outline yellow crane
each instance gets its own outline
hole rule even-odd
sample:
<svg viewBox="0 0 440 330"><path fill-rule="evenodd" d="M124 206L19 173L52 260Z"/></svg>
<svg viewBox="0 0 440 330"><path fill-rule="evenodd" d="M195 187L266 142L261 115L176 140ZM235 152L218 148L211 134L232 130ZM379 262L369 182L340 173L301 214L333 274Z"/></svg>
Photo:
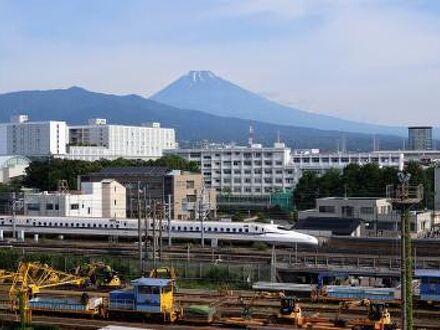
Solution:
<svg viewBox="0 0 440 330"><path fill-rule="evenodd" d="M364 299L356 301L345 301L340 303L336 318L333 325L343 327L348 325L352 327L352 329L359 330L394 330L398 327L392 322L391 317L386 305L383 303L373 303L368 299ZM366 309L367 317L362 319L355 319L345 320L340 318L341 312L357 306L365 307Z"/></svg>
<svg viewBox="0 0 440 330"><path fill-rule="evenodd" d="M31 322L31 311L29 302L30 298L41 291L42 289L55 287L69 284L81 286L89 279L56 270L49 266L35 262L21 262L16 273L14 274L9 292L9 297L12 311L20 313L20 319L21 323L27 324Z"/></svg>
<svg viewBox="0 0 440 330"><path fill-rule="evenodd" d="M89 277L90 283L95 286L114 289L122 287L122 282L117 272L111 268L111 266L106 264L103 262L93 262L84 264L75 268L72 273L77 276L85 277L85 276Z"/></svg>
<svg viewBox="0 0 440 330"><path fill-rule="evenodd" d="M0 283L10 282L12 280L16 273L7 271L5 270L0 270Z"/></svg>

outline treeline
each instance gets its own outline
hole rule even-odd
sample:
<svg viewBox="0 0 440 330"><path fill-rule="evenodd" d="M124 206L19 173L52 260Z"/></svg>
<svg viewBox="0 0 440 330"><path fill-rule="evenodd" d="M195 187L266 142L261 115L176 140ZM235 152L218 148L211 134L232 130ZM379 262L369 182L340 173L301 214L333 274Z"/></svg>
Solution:
<svg viewBox="0 0 440 330"><path fill-rule="evenodd" d="M33 161L26 170L26 175L21 183L26 187L35 188L45 191L57 190L59 180L67 180L70 189L77 189L77 179L78 175L82 175L93 172L99 171L107 167L131 167L154 166L159 166L186 171L199 172L198 165L194 162L190 162L176 155L167 155L155 160L144 161L140 160L129 160L120 158L112 161L106 160L100 160L91 162L78 160L50 159L42 161Z"/></svg>
<svg viewBox="0 0 440 330"><path fill-rule="evenodd" d="M315 207L315 199L322 197L340 196L373 197L385 197L387 185L391 184L395 185L399 184L397 174L399 169L388 167L380 167L375 164L360 165L354 164L350 164L342 170L332 169L321 175L308 171L304 172L297 185L294 195L295 203L298 210L310 209ZM424 200L420 203L419 208L432 208L434 201L434 168L430 167L426 169L414 162L410 162L406 169L411 175L410 185L424 184Z"/></svg>

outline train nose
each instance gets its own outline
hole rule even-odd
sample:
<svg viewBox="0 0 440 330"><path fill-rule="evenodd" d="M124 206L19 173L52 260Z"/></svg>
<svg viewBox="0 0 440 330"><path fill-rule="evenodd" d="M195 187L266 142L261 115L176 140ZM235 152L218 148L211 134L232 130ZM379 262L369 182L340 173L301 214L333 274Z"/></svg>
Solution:
<svg viewBox="0 0 440 330"><path fill-rule="evenodd" d="M308 235L304 235L303 240L304 238L304 243L310 244L313 245L319 245L319 241L316 237Z"/></svg>

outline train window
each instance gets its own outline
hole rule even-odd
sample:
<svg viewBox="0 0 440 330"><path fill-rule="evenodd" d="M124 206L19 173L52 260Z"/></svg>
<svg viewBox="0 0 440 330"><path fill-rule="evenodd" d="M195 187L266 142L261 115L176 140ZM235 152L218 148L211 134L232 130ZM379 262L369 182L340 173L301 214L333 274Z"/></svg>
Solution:
<svg viewBox="0 0 440 330"><path fill-rule="evenodd" d="M94 222L93 227L96 228L96 224Z"/></svg>
<svg viewBox="0 0 440 330"><path fill-rule="evenodd" d="M113 224L110 224L110 228L113 228Z"/></svg>
<svg viewBox="0 0 440 330"><path fill-rule="evenodd" d="M179 232L181 228L180 227L179 225L177 228L177 229Z"/></svg>
<svg viewBox="0 0 440 330"><path fill-rule="evenodd" d="M233 228L233 232L236 232L236 228Z"/></svg>
<svg viewBox="0 0 440 330"><path fill-rule="evenodd" d="M242 228L240 228L237 230L241 233L242 232Z"/></svg>
<svg viewBox="0 0 440 330"><path fill-rule="evenodd" d="M82 222L81 227L85 227L85 224L83 223Z"/></svg>
<svg viewBox="0 0 440 330"><path fill-rule="evenodd" d="M102 224L99 224L98 227L101 228L102 228Z"/></svg>
<svg viewBox="0 0 440 330"><path fill-rule="evenodd" d="M172 231L175 231L175 226L170 227L172 228Z"/></svg>
<svg viewBox="0 0 440 330"><path fill-rule="evenodd" d="M38 222L38 226L41 226L41 222Z"/></svg>
<svg viewBox="0 0 440 330"><path fill-rule="evenodd" d="M78 223L76 223L76 227L79 227L81 225Z"/></svg>
<svg viewBox="0 0 440 330"><path fill-rule="evenodd" d="M71 223L70 226L73 227L74 227L74 223Z"/></svg>
<svg viewBox="0 0 440 330"><path fill-rule="evenodd" d="M87 227L89 227L90 229L91 225L90 222L89 224L88 222Z"/></svg>
<svg viewBox="0 0 440 330"><path fill-rule="evenodd" d="M33 222L33 226L36 226L36 222Z"/></svg>
<svg viewBox="0 0 440 330"><path fill-rule="evenodd" d="M211 227L208 227L207 230L210 231L211 231Z"/></svg>
<svg viewBox="0 0 440 330"><path fill-rule="evenodd" d="M216 228L215 226L214 231L217 232L218 230L217 226Z"/></svg>
<svg viewBox="0 0 440 330"><path fill-rule="evenodd" d="M229 232L230 232L230 228L226 228L226 231Z"/></svg>
<svg viewBox="0 0 440 330"><path fill-rule="evenodd" d="M188 230L193 231L193 227L189 227L191 228Z"/></svg>
<svg viewBox="0 0 440 330"><path fill-rule="evenodd" d="M183 231L187 231L187 227L185 225L183 228Z"/></svg>
<svg viewBox="0 0 440 330"><path fill-rule="evenodd" d="M29 223L29 219L28 220L27 218L26 223ZM3 225L3 222L2 223Z"/></svg>
<svg viewBox="0 0 440 330"><path fill-rule="evenodd" d="M258 231L258 226L255 226L255 230Z"/></svg>
<svg viewBox="0 0 440 330"><path fill-rule="evenodd" d="M4 221L2 221L1 223L2 227L4 225Z"/></svg>
<svg viewBox="0 0 440 330"><path fill-rule="evenodd" d="M117 230L119 227L119 225L116 225Z"/></svg>
<svg viewBox="0 0 440 330"><path fill-rule="evenodd" d="M249 231L249 229L247 228L245 228L245 232L248 233Z"/></svg>
<svg viewBox="0 0 440 330"><path fill-rule="evenodd" d="M224 228L220 228L220 231L223 232L224 232Z"/></svg>
<svg viewBox="0 0 440 330"><path fill-rule="evenodd" d="M197 231L199 231L199 227L197 225L196 230Z"/></svg>
<svg viewBox="0 0 440 330"><path fill-rule="evenodd" d="M127 226L127 222L124 222L124 226L126 227Z"/></svg>
<svg viewBox="0 0 440 330"><path fill-rule="evenodd" d="M103 226L106 228L109 226L106 224Z"/></svg>

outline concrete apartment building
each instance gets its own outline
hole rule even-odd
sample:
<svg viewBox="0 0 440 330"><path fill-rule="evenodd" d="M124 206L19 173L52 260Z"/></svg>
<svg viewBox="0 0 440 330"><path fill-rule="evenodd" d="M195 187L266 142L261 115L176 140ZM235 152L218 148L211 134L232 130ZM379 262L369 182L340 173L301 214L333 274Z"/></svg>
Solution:
<svg viewBox="0 0 440 330"><path fill-rule="evenodd" d="M432 150L433 148L432 131L432 127L428 126L414 126L412 127L408 127L408 144L410 150Z"/></svg>
<svg viewBox="0 0 440 330"><path fill-rule="evenodd" d="M299 212L298 216L301 220L306 219L310 221L328 218L329 219L335 218L344 219L360 219L362 223L360 230L360 236L381 237L395 237L400 235L400 227L401 217L400 212L394 210L389 200L385 198L363 197L325 197L316 199L316 208ZM411 223L411 232L414 234L419 234L425 231L429 231L433 225L434 219L432 212L426 211L415 211L410 213Z"/></svg>
<svg viewBox="0 0 440 330"><path fill-rule="evenodd" d="M67 192L54 192L24 193L24 214L32 216L50 216L73 217L96 217L119 218L125 218L126 214L126 188L113 179L105 179L98 182L91 182L81 183L81 191Z"/></svg>
<svg viewBox="0 0 440 330"><path fill-rule="evenodd" d="M205 181L206 187L212 188L219 192L224 192L243 195L267 195L277 191L291 191L295 186L299 177L298 167L292 163L291 154L291 149L287 147L282 143L275 143L273 147L264 147L259 144L251 144L247 146L225 145L209 145L200 148L167 150L165 154L176 154L189 161L193 161L198 164L201 170Z"/></svg>
<svg viewBox="0 0 440 330"><path fill-rule="evenodd" d="M20 155L30 157L38 157L61 156L66 154L66 145L68 141L68 131L66 123L62 121L55 121L33 122L28 121L28 116L24 115L11 116L11 122L0 124L0 155Z"/></svg>
<svg viewBox="0 0 440 330"><path fill-rule="evenodd" d="M154 201L162 205L168 202L168 195L171 199L172 207L172 219L195 219L197 211L197 201L204 197L205 202L209 205L211 212L215 214L216 206L216 195L215 190L209 189L204 189L204 184L202 175L198 173L193 173L176 170L171 170L167 168L154 166L146 167L121 167L105 168L98 172L81 175L78 179L81 184L88 182L98 182L105 178L111 178L117 181L125 187L127 192L126 198L127 212L126 216L130 218L137 218L138 200L140 200L140 204L142 215L146 212L145 208L146 204L151 206Z"/></svg>
<svg viewBox="0 0 440 330"><path fill-rule="evenodd" d="M164 149L173 149L176 147L175 132L173 128L161 128L159 123L151 123L141 126L112 125L107 123L106 119L90 119L87 125L73 126L69 126L69 141L68 154L66 158L91 161L98 160L102 158L111 160L119 158L134 159L144 159L142 160L156 159L162 156Z"/></svg>

